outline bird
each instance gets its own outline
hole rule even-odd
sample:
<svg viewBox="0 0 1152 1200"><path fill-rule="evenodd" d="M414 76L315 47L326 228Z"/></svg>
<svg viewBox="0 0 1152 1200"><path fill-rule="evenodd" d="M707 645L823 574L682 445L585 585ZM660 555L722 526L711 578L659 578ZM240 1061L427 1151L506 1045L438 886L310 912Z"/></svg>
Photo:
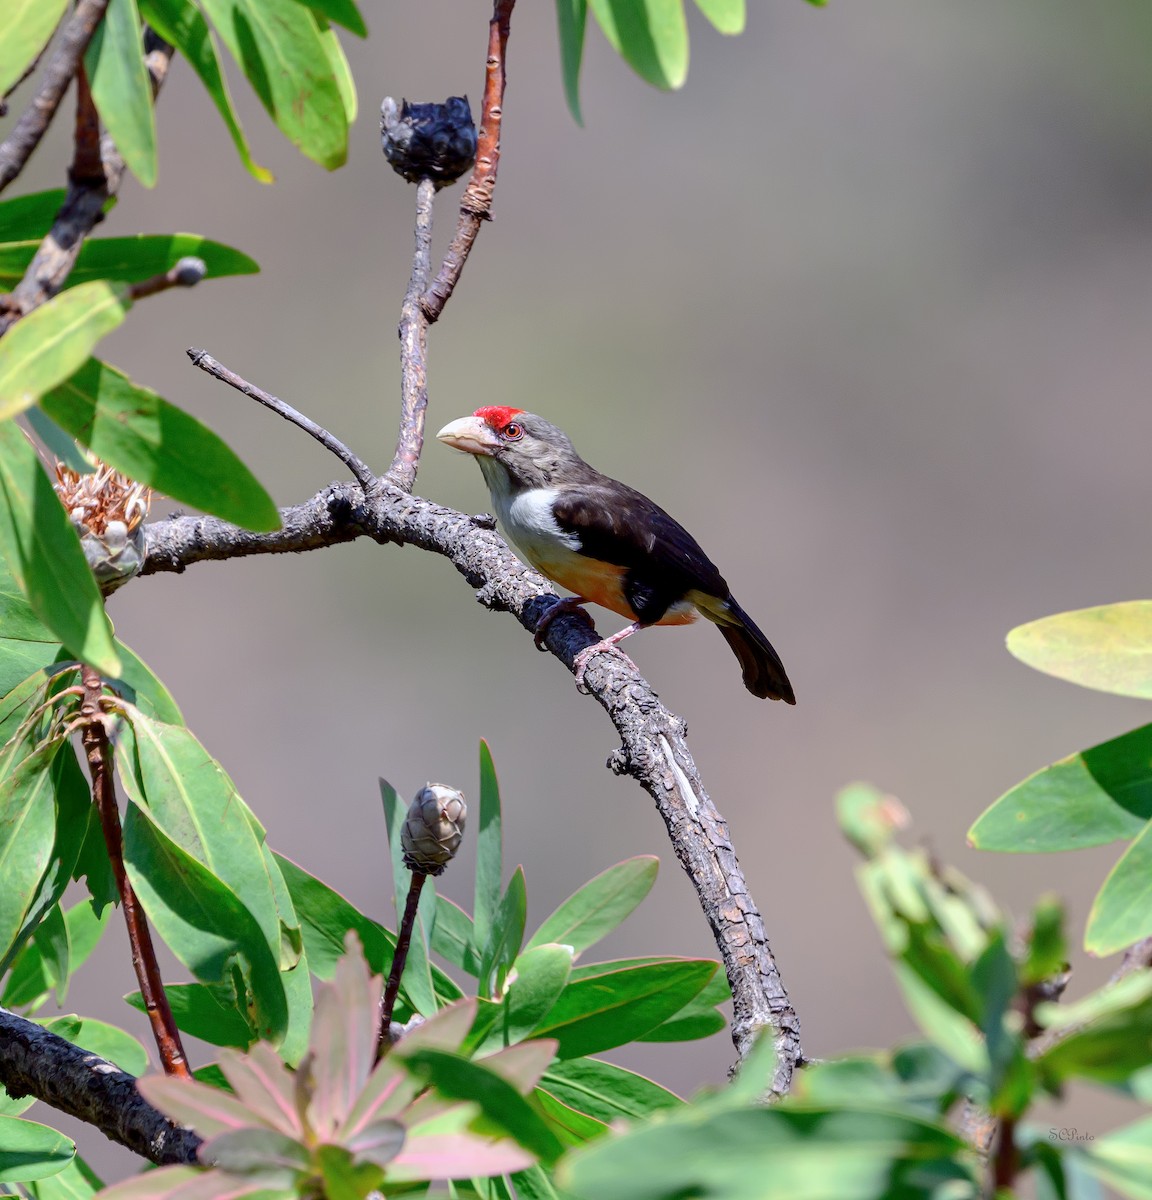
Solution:
<svg viewBox="0 0 1152 1200"><path fill-rule="evenodd" d="M583 460L564 431L540 416L514 407L493 405L448 423L436 436L443 444L476 457L502 528L531 566L575 595L552 606L536 627L537 646L550 623L563 612L584 612L584 604L596 603L630 620L629 626L578 653L575 664L577 684L580 688L591 656L615 647L626 638L649 626L688 624L701 615L716 624L741 665L744 684L753 695L795 704L795 694L780 658L770 642L735 600L727 583L695 539L678 522L640 491L600 473Z"/></svg>

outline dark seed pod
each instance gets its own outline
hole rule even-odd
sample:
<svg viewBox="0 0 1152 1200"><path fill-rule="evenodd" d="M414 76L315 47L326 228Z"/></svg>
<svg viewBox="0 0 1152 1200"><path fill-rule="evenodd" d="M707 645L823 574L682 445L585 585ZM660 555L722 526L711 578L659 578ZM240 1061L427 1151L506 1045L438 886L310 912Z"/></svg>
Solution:
<svg viewBox="0 0 1152 1200"><path fill-rule="evenodd" d="M451 97L444 103L410 104L404 99L399 110L393 97L385 97L381 109L382 144L385 157L396 172L410 182L416 182L425 177L431 178L438 189L454 182L472 166L476 156L477 136L467 97Z"/></svg>
<svg viewBox="0 0 1152 1200"><path fill-rule="evenodd" d="M414 872L430 875L440 875L458 850L463 834L467 810L463 795L460 791L443 785L430 783L420 790L410 805L401 833L401 842L405 864Z"/></svg>

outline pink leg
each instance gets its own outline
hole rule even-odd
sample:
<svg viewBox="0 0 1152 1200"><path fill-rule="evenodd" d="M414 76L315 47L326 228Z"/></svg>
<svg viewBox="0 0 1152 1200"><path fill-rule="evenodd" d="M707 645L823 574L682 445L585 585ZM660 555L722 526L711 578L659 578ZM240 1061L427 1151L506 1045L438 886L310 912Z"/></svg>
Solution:
<svg viewBox="0 0 1152 1200"><path fill-rule="evenodd" d="M538 622L534 632L534 639L537 650L545 651L544 638L553 621L565 613L578 613L584 617L590 626L594 626L592 619L583 606L589 602L579 597L559 598L556 603L547 610Z"/></svg>
<svg viewBox="0 0 1152 1200"><path fill-rule="evenodd" d="M625 654L617 648L618 643L644 627L640 622L636 622L622 630L579 652L574 661L576 683L578 690L585 692L584 675L590 659L599 652L614 649L626 663L639 673L635 663Z"/></svg>

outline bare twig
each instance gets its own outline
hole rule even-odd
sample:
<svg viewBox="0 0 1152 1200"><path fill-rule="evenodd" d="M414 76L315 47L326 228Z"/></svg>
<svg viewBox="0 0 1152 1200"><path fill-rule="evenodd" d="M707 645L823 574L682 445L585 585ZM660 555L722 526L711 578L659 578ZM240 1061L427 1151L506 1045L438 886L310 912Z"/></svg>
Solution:
<svg viewBox="0 0 1152 1200"><path fill-rule="evenodd" d="M76 73L85 51L107 8L108 0L81 0L63 29L58 46L45 71L39 90L27 108L21 115L11 133L0 146L0 193L19 174L45 134L72 79Z"/></svg>
<svg viewBox="0 0 1152 1200"><path fill-rule="evenodd" d="M51 229L44 239L16 288L5 298L0 316L0 336L13 323L58 293L66 281L87 237L104 216L104 209L109 199L118 193L126 168L123 159L111 138L107 134L96 144L98 129L95 112L86 85L82 82L79 91L69 191ZM145 29L146 60L154 97L164 82L174 49L150 30Z"/></svg>
<svg viewBox="0 0 1152 1200"><path fill-rule="evenodd" d="M422 889L427 877L423 872L413 871L404 911L400 924L390 972L380 1004L381 1020L376 1057L381 1058L393 1044L391 1034L392 1016L407 958L417 914Z"/></svg>
<svg viewBox="0 0 1152 1200"><path fill-rule="evenodd" d="M109 1138L159 1165L197 1163L196 1153L202 1139L190 1130L174 1123L153 1107L137 1091L135 1077L27 1019L0 1008L0 1083L12 1097L31 1095L62 1112L92 1124Z"/></svg>
<svg viewBox="0 0 1152 1200"><path fill-rule="evenodd" d="M411 277L402 307L399 334L401 342L401 418L395 454L388 475L389 479L405 491L410 491L414 485L419 461L423 446L425 415L428 400L426 365L428 321L421 308L421 298L428 285L431 272L430 252L435 184L431 178L425 177L418 181L414 237L415 244Z"/></svg>
<svg viewBox="0 0 1152 1200"><path fill-rule="evenodd" d="M128 933L134 968L165 1074L191 1079L191 1074L169 1003L163 987L147 920L127 876L123 854L123 840L112 769L111 750L102 709L103 681L94 668L83 666L82 673L85 694L79 715L84 723L82 738L92 781L93 798L99 815Z"/></svg>
<svg viewBox="0 0 1152 1200"><path fill-rule="evenodd" d="M495 0L490 24L485 84L481 109L476 163L461 200L457 229L436 278L423 297L421 307L429 325L438 320L458 281L483 221L489 220L500 155L500 138L506 77L506 51L515 0Z"/></svg>
<svg viewBox="0 0 1152 1200"><path fill-rule="evenodd" d="M724 821L703 787L686 740L684 722L666 709L645 679L615 655L598 655L590 661L584 681L612 721L623 742L608 763L614 771L631 775L649 792L665 822L675 853L689 876L719 948L734 997L733 1039L742 1060L762 1030L770 1028L778 1051L773 1093L787 1093L795 1067L802 1061L799 1026L768 943L763 921L748 891ZM408 543L449 558L488 608L510 612L532 633L543 613L556 603L556 595L545 579L518 560L486 521L438 505L382 482L368 494L353 484L333 484L304 504L282 510L283 528L272 534L256 534L210 517L176 517L147 526L147 555L142 574L183 570L194 562L268 553L298 552L368 536L379 542ZM598 640L584 619L567 614L554 620L546 635L547 648L572 671L575 654Z"/></svg>
<svg viewBox="0 0 1152 1200"><path fill-rule="evenodd" d="M283 401L251 383L222 365L204 350L191 348L186 352L193 364L207 373L233 387L245 395L263 405L306 432L339 459L351 470L362 487L369 489L377 480L367 465L336 437Z"/></svg>

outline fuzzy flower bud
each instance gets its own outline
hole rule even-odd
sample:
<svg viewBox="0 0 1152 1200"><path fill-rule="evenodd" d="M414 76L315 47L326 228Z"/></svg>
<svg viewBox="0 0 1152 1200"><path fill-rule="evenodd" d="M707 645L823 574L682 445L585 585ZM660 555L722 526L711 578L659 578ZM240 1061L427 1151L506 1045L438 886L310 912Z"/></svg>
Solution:
<svg viewBox="0 0 1152 1200"><path fill-rule="evenodd" d="M430 177L438 189L454 182L473 165L477 149L477 136L467 97L451 97L445 103L410 104L404 99L399 110L393 97L385 97L381 107L382 152L395 171L411 183Z"/></svg>
<svg viewBox="0 0 1152 1200"><path fill-rule="evenodd" d="M401 842L404 853L404 861L411 871L429 875L440 875L457 852L462 838L467 811L463 794L458 790L439 784L429 783L416 795L409 808L401 833Z"/></svg>

